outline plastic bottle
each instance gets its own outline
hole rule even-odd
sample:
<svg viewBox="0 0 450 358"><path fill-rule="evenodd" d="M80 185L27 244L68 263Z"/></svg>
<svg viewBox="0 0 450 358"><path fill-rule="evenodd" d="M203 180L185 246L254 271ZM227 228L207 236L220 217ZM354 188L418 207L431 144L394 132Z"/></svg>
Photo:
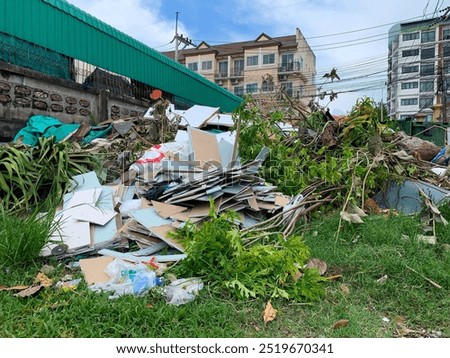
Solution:
<svg viewBox="0 0 450 358"><path fill-rule="evenodd" d="M142 294L149 289L150 289L156 286L156 275L154 271L142 270L137 272L135 276L132 284L133 290L133 294L138 295Z"/></svg>

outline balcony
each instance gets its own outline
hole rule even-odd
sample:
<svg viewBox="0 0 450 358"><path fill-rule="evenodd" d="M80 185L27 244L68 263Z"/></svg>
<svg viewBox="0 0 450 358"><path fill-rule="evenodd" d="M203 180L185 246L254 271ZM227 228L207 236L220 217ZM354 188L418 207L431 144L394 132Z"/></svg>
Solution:
<svg viewBox="0 0 450 358"><path fill-rule="evenodd" d="M278 74L287 74L292 73L299 72L303 70L303 67L301 63L297 61L290 63L282 63L278 68Z"/></svg>
<svg viewBox="0 0 450 358"><path fill-rule="evenodd" d="M230 79L243 78L244 76L244 70L239 68L237 69L232 68L231 67L230 72L229 76L228 73L223 71L219 71L215 73L215 77L213 77L217 80L224 79Z"/></svg>

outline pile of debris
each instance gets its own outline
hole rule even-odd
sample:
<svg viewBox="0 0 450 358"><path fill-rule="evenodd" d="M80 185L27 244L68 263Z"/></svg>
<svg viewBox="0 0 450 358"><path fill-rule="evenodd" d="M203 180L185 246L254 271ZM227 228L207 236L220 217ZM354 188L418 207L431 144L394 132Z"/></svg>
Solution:
<svg viewBox="0 0 450 358"><path fill-rule="evenodd" d="M340 209L342 220L359 223L369 210L364 201L370 177L376 167L385 166L398 177L403 176L407 180L402 184L394 182L374 196L375 206L392 208L409 214L420 210L423 194L436 204L449 196L450 184L445 176L446 168L441 166L448 156L447 151L428 142L398 134L390 137L390 149L386 150L379 135L370 136L369 148L359 148L364 138L357 137L352 130L366 124L366 118L361 116L351 123L326 122L317 128L294 127L289 123L276 123L274 131L278 131L280 142L264 126L263 131L267 146L261 145L255 158L239 158L237 134L229 130L234 124L232 115L219 113L219 108L196 105L185 111L177 111L169 102L161 100L148 110L144 117L101 123L109 129L87 143L84 136L90 132L79 127L61 140L85 141L85 151L101 154L106 160L105 171L99 176L93 171L72 177L72 185L54 219L59 229L42 252L44 257L78 258L86 280L94 290L111 289L118 296L124 293L142 293L135 280L136 272L146 271L142 265L149 265L161 275L166 265L186 258L184 242L174 232L190 223L200 224L209 218L212 211L216 214L231 210L237 213L238 225L247 243L275 232L285 239L289 238L301 218L306 220L311 212L329 203ZM328 166L318 167L316 176L311 175L310 182L291 196L285 195L274 185L270 185L259 174L273 147L296 148L289 151L289 159L301 166L300 154L317 163L326 161L325 150L336 148L349 138L347 145L354 143L356 158L348 158L346 177L326 179ZM156 285L156 278L145 274L147 288ZM427 183L420 181L417 173L430 173ZM352 166L366 163L364 170L357 173ZM195 281L191 293L201 288L201 282ZM360 207L350 200L353 194L361 203ZM365 159L358 162L359 155Z"/></svg>

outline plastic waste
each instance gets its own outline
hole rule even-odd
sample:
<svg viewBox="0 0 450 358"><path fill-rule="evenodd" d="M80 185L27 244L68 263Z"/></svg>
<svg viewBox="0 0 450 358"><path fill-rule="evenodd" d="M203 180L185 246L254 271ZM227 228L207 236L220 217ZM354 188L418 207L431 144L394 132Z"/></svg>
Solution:
<svg viewBox="0 0 450 358"><path fill-rule="evenodd" d="M202 280L199 278L185 278L181 279L178 279L174 281L169 285L164 288L165 295L167 303L178 306L189 302L195 299L199 292L204 286Z"/></svg>
<svg viewBox="0 0 450 358"><path fill-rule="evenodd" d="M132 281L133 293L135 295L140 295L144 293L148 290L156 286L156 275L154 271L144 270L137 272Z"/></svg>
<svg viewBox="0 0 450 358"><path fill-rule="evenodd" d="M162 168L161 162L166 159L169 155L174 155L179 153L183 150L183 145L179 143L175 142L169 142L158 145L155 145L145 152L143 156L130 166L130 170L132 170L139 174L147 173L151 172L156 173Z"/></svg>
<svg viewBox="0 0 450 358"><path fill-rule="evenodd" d="M139 264L135 264L127 262L121 259L116 259L106 266L105 272L110 276L110 280L105 283L98 283L90 286L90 289L94 291L110 291L114 293L108 298L114 299L124 295L134 295L138 296L144 294L155 286L163 284L163 280L157 277L155 271L152 270L147 266L141 263Z"/></svg>

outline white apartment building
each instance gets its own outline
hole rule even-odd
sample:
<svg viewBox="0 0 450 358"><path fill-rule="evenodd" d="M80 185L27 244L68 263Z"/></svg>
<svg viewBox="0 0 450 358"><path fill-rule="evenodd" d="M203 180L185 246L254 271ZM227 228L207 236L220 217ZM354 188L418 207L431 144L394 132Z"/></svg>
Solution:
<svg viewBox="0 0 450 358"><path fill-rule="evenodd" d="M450 20L443 22L437 19L396 24L389 30L388 83L387 102L389 117L401 120L410 119L418 121L449 121L450 115L448 108L450 84Z"/></svg>

